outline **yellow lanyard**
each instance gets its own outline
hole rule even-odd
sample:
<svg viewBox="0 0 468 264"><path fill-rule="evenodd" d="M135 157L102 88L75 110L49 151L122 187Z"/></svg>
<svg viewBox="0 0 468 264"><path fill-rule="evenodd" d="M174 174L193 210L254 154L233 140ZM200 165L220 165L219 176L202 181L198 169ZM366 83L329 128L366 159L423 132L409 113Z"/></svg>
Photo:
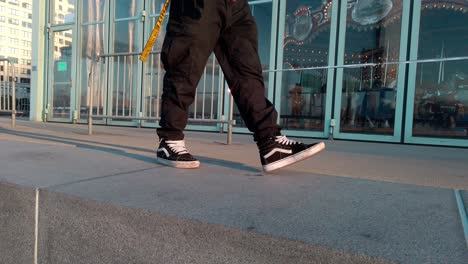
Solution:
<svg viewBox="0 0 468 264"><path fill-rule="evenodd" d="M169 5L170 0L166 0L166 1L161 11L161 13L156 23L141 55L140 58L141 61L146 62L153 47L159 34L161 28Z"/></svg>

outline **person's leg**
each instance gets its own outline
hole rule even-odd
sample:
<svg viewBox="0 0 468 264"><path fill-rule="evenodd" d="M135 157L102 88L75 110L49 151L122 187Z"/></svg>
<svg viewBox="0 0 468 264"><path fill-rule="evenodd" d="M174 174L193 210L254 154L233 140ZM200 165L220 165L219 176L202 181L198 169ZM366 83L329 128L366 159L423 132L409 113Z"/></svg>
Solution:
<svg viewBox="0 0 468 264"><path fill-rule="evenodd" d="M163 84L163 92L162 96L160 128L156 129L160 142L157 152L157 161L162 164L180 168L198 168L200 163L188 151L185 146L183 131L187 123L189 106L193 103L197 86L202 74L209 56L216 45L221 27L218 11L219 1L185 0L172 0L170 14L166 36L164 40L161 57L166 71Z"/></svg>
<svg viewBox="0 0 468 264"><path fill-rule="evenodd" d="M255 140L279 134L280 128L277 124L277 113L273 105L265 96L265 90L260 60L258 52L257 27L249 8L247 0L238 0L228 6L227 11L227 24L221 33L220 39L215 51L216 56L223 70L231 92L242 117L245 122L248 129L254 133Z"/></svg>
<svg viewBox="0 0 468 264"><path fill-rule="evenodd" d="M271 102L266 99L261 65L258 50L257 27L250 10L247 0L237 0L235 4L230 5L227 14L227 26L221 33L220 40L215 49L215 53L226 77L232 94L242 116L248 127L254 134L254 138L259 148L261 163L265 171L272 171L297 162L313 155L323 150L325 146L323 142L308 145L294 141L280 135L280 128L277 124L277 112Z"/></svg>
<svg viewBox="0 0 468 264"><path fill-rule="evenodd" d="M202 1L172 0L171 4L169 21L167 26L167 30L162 49L161 57L166 73L164 77L161 110L160 128L156 130L160 138L172 140L182 140L184 137L183 131L187 124L189 106L193 103L197 86L202 74L209 56L213 50L217 42L220 30L220 20L217 8L217 1Z"/></svg>

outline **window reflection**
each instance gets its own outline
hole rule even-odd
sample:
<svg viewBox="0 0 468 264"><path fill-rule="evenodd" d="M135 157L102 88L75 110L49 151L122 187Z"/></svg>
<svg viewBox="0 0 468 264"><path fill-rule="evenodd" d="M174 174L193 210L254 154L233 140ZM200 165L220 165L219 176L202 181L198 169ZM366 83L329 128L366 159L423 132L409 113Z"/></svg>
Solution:
<svg viewBox="0 0 468 264"><path fill-rule="evenodd" d="M105 12L106 0L83 0L81 1L82 5L82 9L80 10L83 10L82 15L82 22L85 23L87 22L102 21L104 20Z"/></svg>
<svg viewBox="0 0 468 264"><path fill-rule="evenodd" d="M468 60L418 64L417 68L413 123L413 136L421 136L453 137L468 139ZM446 1L422 0L418 53L418 59L432 59L467 56L468 52L468 5L466 1Z"/></svg>
<svg viewBox="0 0 468 264"><path fill-rule="evenodd" d="M72 30L65 31L55 32L53 34L54 45L53 48L54 49L53 56L53 69L52 88L53 86L52 95L52 101L51 106L52 110L51 115L52 118L69 118L71 113L70 105L72 82L71 83L72 71L72 50L71 41L59 41L62 40L71 40Z"/></svg>
<svg viewBox="0 0 468 264"><path fill-rule="evenodd" d="M55 0L53 4L53 24L58 24L73 23L75 20L75 8L76 0L63 0L61 1Z"/></svg>
<svg viewBox="0 0 468 264"><path fill-rule="evenodd" d="M295 0L287 2L287 13L285 23L285 35L283 53L283 68L293 71L282 72L282 80L281 105L280 114L282 127L287 129L302 130L312 130L323 131L324 127L325 113L327 70L301 70L304 68L323 66L328 66L331 16L331 11L332 1L313 1Z"/></svg>
<svg viewBox="0 0 468 264"><path fill-rule="evenodd" d="M82 13L81 40L81 60L80 71L81 79L80 96L79 101L80 109L79 113L81 118L87 117L89 107L92 99L93 105L93 114L103 114L105 107L105 103L106 97L104 96L106 75L105 74L105 60L99 57L105 54L105 45L104 36L106 36L105 31L104 20L107 13L105 8L106 4L106 0L81 0L81 9L86 11ZM94 92L92 96L90 92L92 88Z"/></svg>
<svg viewBox="0 0 468 264"><path fill-rule="evenodd" d="M105 60L99 56L104 55L104 24L82 25L81 52L81 82L80 111L80 115L83 119L88 113L88 107L91 101L91 96L90 91L92 88L94 92L93 97L93 113L98 114L102 114L105 108L105 101L106 97L104 95L106 75L105 74Z"/></svg>
<svg viewBox="0 0 468 264"><path fill-rule="evenodd" d="M149 9L150 14L159 14L166 1L164 0L150 0Z"/></svg>
<svg viewBox="0 0 468 264"><path fill-rule="evenodd" d="M115 18L118 19L122 18L133 17L137 15L138 7L139 4L137 0L114 0L116 1L115 6Z"/></svg>
<svg viewBox="0 0 468 264"><path fill-rule="evenodd" d="M392 134L394 129L398 76L398 65L388 63L399 61L401 22L403 0L354 0L348 2L344 64L377 64L377 66L365 66L358 68L344 68L340 126L341 132L353 133Z"/></svg>

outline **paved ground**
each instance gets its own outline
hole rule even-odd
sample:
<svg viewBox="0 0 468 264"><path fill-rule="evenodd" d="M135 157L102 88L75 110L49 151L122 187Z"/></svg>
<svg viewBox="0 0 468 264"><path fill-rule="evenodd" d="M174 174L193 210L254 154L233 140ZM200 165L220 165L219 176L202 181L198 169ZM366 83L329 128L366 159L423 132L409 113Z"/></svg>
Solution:
<svg viewBox="0 0 468 264"><path fill-rule="evenodd" d="M225 134L188 132L187 142L190 149L203 162L199 170L177 170L154 164L154 148L157 140L152 129L142 129L115 127L95 127L96 135L88 136L86 126L27 122L19 121L17 129L11 129L7 120L0 119L0 180L17 184L129 208L142 209L165 216L229 228L236 231L269 236L273 238L299 242L325 250L329 259L343 251L351 256L366 256L402 263L467 263L468 254L453 189L468 190L468 149L335 141L327 142L327 151L315 158L270 174L261 173L256 147L248 135L234 135L234 145L224 146Z"/></svg>

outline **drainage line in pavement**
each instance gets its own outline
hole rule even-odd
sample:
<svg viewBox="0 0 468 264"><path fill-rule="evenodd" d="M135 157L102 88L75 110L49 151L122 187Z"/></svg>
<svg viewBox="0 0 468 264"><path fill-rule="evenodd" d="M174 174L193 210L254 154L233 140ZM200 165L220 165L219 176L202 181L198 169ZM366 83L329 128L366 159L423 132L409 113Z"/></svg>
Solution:
<svg viewBox="0 0 468 264"><path fill-rule="evenodd" d="M39 189L35 189L36 193L35 210L35 229L34 248L34 264L38 264L38 247L39 229L38 225L39 221Z"/></svg>
<svg viewBox="0 0 468 264"><path fill-rule="evenodd" d="M463 228L466 242L467 249L468 247L468 216L465 208L460 190L455 190L455 194L459 211Z"/></svg>

